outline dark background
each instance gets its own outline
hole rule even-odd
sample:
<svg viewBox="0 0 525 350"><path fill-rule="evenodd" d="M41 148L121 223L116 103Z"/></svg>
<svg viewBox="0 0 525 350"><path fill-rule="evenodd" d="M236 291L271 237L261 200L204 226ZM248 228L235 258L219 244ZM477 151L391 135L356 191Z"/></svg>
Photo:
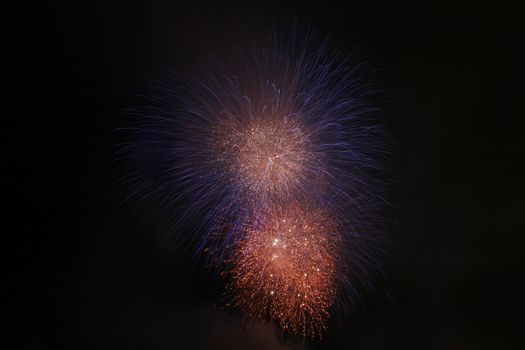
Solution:
<svg viewBox="0 0 525 350"><path fill-rule="evenodd" d="M2 305L2 342L17 344L1 348L42 349L276 349L301 346L301 341L280 338L270 326L245 328L237 313L220 309L220 287L202 273L189 274L186 256L164 256L158 242L159 223L137 230L144 220L130 207L115 209L114 182L119 175L118 164L111 163L111 145L119 140L111 130L123 124L122 108L135 106L135 95L148 85L153 74L212 56L229 38L275 21L297 20L315 26L321 35L333 35L346 50L359 46L376 69L376 85L387 93L385 107L396 141L394 211L397 223L391 230L395 249L385 263L386 281L378 283L376 295L365 298L341 325L332 324L322 342L305 342L308 349L524 349L523 330L523 288L525 194L523 160L525 149L524 126L524 40L521 9L498 2L498 7L437 2L432 5L407 6L394 1L388 6L358 2L266 2L227 4L179 3L90 1L32 5L28 3L5 9L2 34L3 77L2 156Z"/></svg>

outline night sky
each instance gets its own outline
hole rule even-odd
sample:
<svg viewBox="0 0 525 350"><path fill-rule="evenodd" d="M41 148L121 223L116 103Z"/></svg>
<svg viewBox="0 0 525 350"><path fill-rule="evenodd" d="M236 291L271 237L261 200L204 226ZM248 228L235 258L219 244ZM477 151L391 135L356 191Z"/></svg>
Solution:
<svg viewBox="0 0 525 350"><path fill-rule="evenodd" d="M1 342L14 343L5 349L358 349L525 349L523 330L525 246L525 167L525 112L524 38L522 10L497 3L498 7L437 3L415 7L392 2L388 6L358 2L301 1L212 4L199 2L86 2L24 4L4 11L3 69L2 158L2 316L3 322ZM189 254L181 249L167 252L159 243L165 222L162 218L148 220L148 211L117 203L115 183L124 170L112 158L113 146L122 139L112 130L126 124L125 108L136 106L138 94L151 85L153 75L182 68L190 62L204 62L225 47L229 41L248 37L251 28L271 30L272 23L294 21L315 27L321 36L331 36L346 51L354 50L374 68L374 85L384 93L382 107L396 144L393 150L391 251L384 259L384 277L376 282L376 290L364 296L346 318L331 324L323 340L313 342L282 336L271 326L247 327L236 310L223 310L222 282L199 269L193 271Z"/></svg>

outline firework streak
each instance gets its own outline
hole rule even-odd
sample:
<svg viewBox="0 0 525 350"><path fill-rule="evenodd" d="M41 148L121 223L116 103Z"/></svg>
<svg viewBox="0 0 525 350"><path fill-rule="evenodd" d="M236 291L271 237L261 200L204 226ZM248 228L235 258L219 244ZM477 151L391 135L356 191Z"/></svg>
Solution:
<svg viewBox="0 0 525 350"><path fill-rule="evenodd" d="M385 206L384 164L387 159L387 136L368 98L374 93L363 75L363 66L353 64L323 42L318 44L309 32L264 42L235 52L230 56L239 58L208 65L207 73L166 82L147 107L137 109L138 124L132 128L133 140L125 145L123 153L139 165L127 181L126 198L139 198L158 209L171 214L173 226L166 235L193 246L198 257L204 252L212 268L217 268L229 279L227 285L232 304L255 319L273 319L286 332L315 337L321 335L335 309L354 300L359 286L367 286L370 274L378 268L377 258L383 246L380 212ZM181 231L195 233L187 242L174 233Z"/></svg>

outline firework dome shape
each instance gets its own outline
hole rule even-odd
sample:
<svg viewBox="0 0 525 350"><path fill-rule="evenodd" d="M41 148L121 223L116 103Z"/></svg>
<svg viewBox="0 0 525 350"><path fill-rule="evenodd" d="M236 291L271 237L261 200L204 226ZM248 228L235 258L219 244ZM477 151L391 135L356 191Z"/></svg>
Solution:
<svg viewBox="0 0 525 350"><path fill-rule="evenodd" d="M284 331L311 336L321 335L333 310L357 298L358 286L368 286L370 274L378 269L378 258L384 245L381 213L385 206L385 165L388 158L388 138L379 117L379 110L371 105L370 98L376 94L366 79L365 65L354 64L337 50L331 50L327 41L319 42L311 32L292 30L290 35L274 35L269 41L257 40L255 44L231 50L229 58L209 64L205 72L165 79L144 106L133 111L137 121L129 130L132 138L121 151L136 167L125 181L124 198L137 198L171 215L172 223L166 236L193 248L196 256L206 255L210 268L219 269L228 280L228 292L234 305L256 319L273 319ZM178 232L193 233L182 237Z"/></svg>

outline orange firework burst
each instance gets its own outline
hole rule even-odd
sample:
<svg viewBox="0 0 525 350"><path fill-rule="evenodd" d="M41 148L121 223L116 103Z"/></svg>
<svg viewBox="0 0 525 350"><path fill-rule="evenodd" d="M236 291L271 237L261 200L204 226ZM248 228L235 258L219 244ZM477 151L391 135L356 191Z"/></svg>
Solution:
<svg viewBox="0 0 525 350"><path fill-rule="evenodd" d="M276 320L281 327L288 332L313 337L321 334L330 315L328 310L333 303L337 292L336 272L340 255L340 239L337 226L333 218L318 210L306 210L296 207L285 210L280 210L266 217L248 231L240 242L233 261L231 289L234 293L234 304L251 316L262 319L269 318Z"/></svg>

